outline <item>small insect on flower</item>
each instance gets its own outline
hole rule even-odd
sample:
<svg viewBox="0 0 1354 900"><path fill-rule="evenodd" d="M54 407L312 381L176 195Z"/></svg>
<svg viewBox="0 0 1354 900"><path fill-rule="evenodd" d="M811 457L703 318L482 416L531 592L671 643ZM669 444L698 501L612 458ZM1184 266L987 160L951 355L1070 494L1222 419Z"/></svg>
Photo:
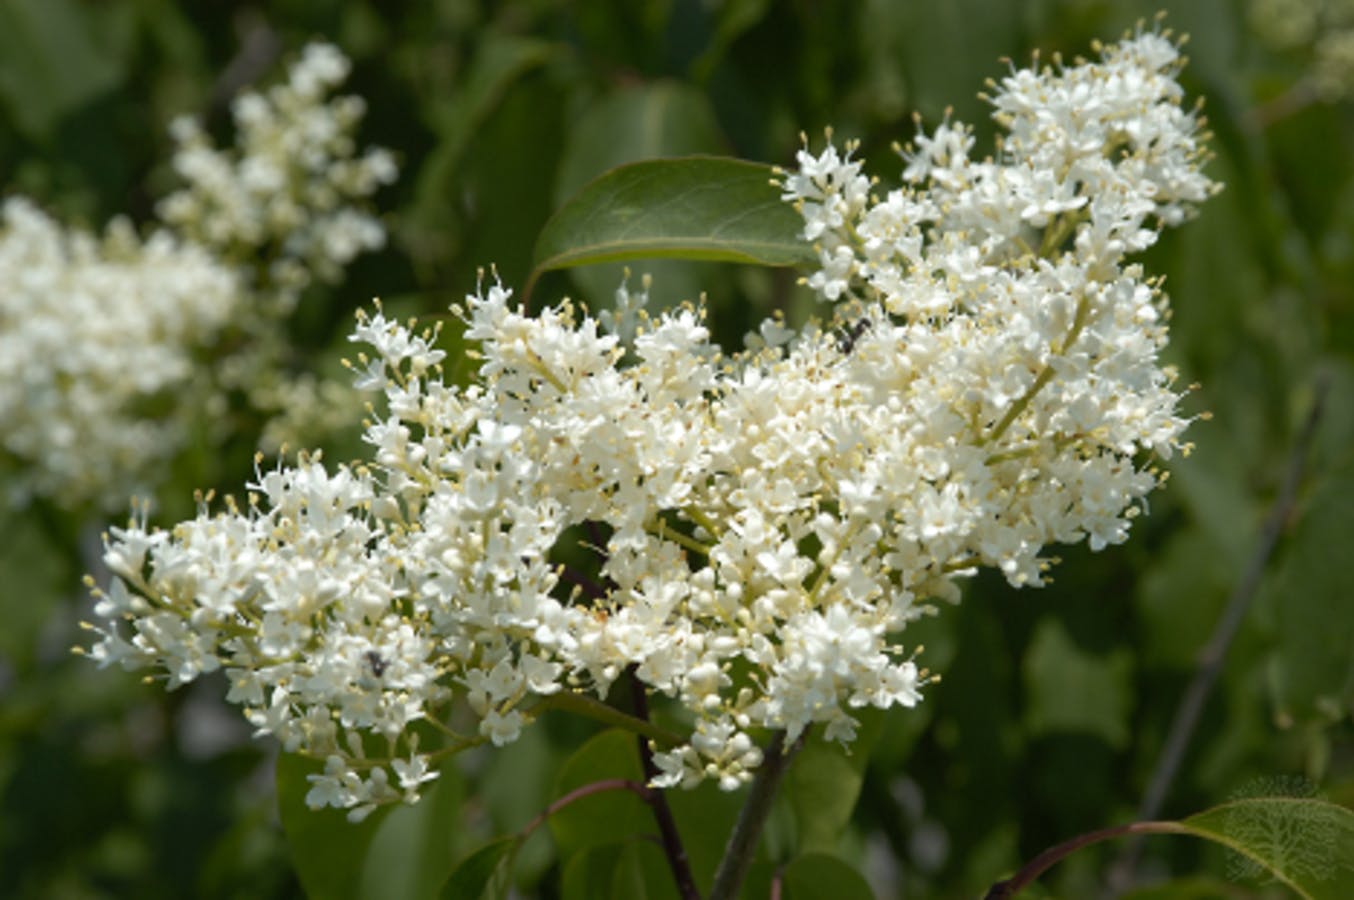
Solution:
<svg viewBox="0 0 1354 900"><path fill-rule="evenodd" d="M376 650L370 650L364 655L372 671L373 675L377 678L381 678L388 667L389 663Z"/></svg>
<svg viewBox="0 0 1354 900"><path fill-rule="evenodd" d="M857 321L835 331L837 348L842 355L848 355L853 351L857 341L873 324L868 317L863 317Z"/></svg>

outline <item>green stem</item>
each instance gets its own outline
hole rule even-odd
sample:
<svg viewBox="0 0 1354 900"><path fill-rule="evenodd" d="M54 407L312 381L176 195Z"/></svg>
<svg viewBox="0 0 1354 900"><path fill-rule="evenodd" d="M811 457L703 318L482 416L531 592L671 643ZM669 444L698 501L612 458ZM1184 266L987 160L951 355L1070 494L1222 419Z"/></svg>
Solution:
<svg viewBox="0 0 1354 900"><path fill-rule="evenodd" d="M646 524L645 529L651 534L662 539L671 540L691 552L708 557L710 550L708 546L687 535L673 529L668 528L664 522L658 520Z"/></svg>
<svg viewBox="0 0 1354 900"><path fill-rule="evenodd" d="M945 573L950 573L976 567L981 564L981 559L976 556L969 556L949 561L941 566L941 571Z"/></svg>
<svg viewBox="0 0 1354 900"><path fill-rule="evenodd" d="M842 537L836 548L832 560L821 566L810 588L808 596L808 602L811 606L816 603L820 591L827 582L831 569L841 554L844 546L854 539L860 528L860 524L853 524Z"/></svg>
<svg viewBox="0 0 1354 900"><path fill-rule="evenodd" d="M691 521L702 528L717 540L722 533L722 529L716 521L704 512L693 506L682 507L682 513Z"/></svg>
<svg viewBox="0 0 1354 900"><path fill-rule="evenodd" d="M1038 393L1053 379L1055 372L1052 363L1047 363L1039 373L1035 380L1020 398L1016 400L989 434L982 440L981 444L987 444L997 441L1020 414L1025 411ZM1063 355L1077 339L1089 319L1090 305L1088 297L1084 294L1079 298L1071 327L1060 345L1052 348L1054 357Z"/></svg>
<svg viewBox="0 0 1354 900"><path fill-rule="evenodd" d="M654 724L616 709L599 700L581 693L563 690L540 699L530 711L533 716L549 710L560 710L580 715L648 738L665 747L675 746L684 742L685 738Z"/></svg>
<svg viewBox="0 0 1354 900"><path fill-rule="evenodd" d="M1044 233L1038 255L1043 259L1050 259L1056 250L1058 250L1079 221L1078 217L1069 216L1064 214L1057 217Z"/></svg>
<svg viewBox="0 0 1354 900"><path fill-rule="evenodd" d="M1030 444L1025 446L1004 451L992 454L985 458L984 464L989 466L1030 456L1037 452L1040 447L1036 444Z"/></svg>
<svg viewBox="0 0 1354 900"><path fill-rule="evenodd" d="M570 393L567 385L550 371L541 357L532 348L526 347L526 353L534 370L561 394Z"/></svg>

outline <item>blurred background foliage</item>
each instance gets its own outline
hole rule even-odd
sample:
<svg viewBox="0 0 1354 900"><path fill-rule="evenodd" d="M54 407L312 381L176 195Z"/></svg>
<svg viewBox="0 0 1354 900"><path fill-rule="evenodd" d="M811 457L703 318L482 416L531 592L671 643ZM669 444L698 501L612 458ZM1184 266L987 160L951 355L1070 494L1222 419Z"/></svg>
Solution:
<svg viewBox="0 0 1354 900"><path fill-rule="evenodd" d="M1127 544L1096 555L1070 547L1050 587L1013 593L999 579L978 577L959 607L916 626L927 666L944 674L920 707L868 722L869 755L810 747L769 830L767 846L834 853L866 872L880 896L971 897L1053 842L1134 817L1197 659L1252 558L1321 383L1329 386L1295 502L1161 813L1176 818L1236 795L1303 786L1354 804L1354 456L1354 110L1320 44L1347 27L1322 0L1099 2L1092 0L819 3L754 0L567 3L562 0L273 0L5 0L0 5L0 183L67 221L98 228L116 213L144 222L171 184L169 118L191 112L224 134L232 93L270 78L310 38L332 39L356 62L347 90L370 102L363 139L398 152L402 178L377 198L393 234L386 251L360 258L341 287L312 290L288 326L302 365L336 370L354 309L380 294L396 312L435 315L474 286L478 269L493 263L509 286L524 282L535 237L554 208L590 178L625 160L709 152L788 165L804 132L860 138L876 173L898 172L887 148L947 114L977 124L982 147L993 134L977 90L1035 49L1075 56L1166 6L1168 27L1191 36L1185 87L1205 101L1216 155L1208 172L1227 186L1190 225L1165 235L1146 264L1166 277L1174 308L1172 358L1197 389L1186 404L1214 417L1193 427L1194 455L1171 463L1171 479ZM277 819L271 747L253 741L213 680L173 695L70 657L103 523L38 504L0 517L0 897L285 898L301 893ZM445 775L413 826L431 850L382 831L391 860L428 850L454 859L495 834L522 827L597 757L569 757L594 729L549 716L503 752L469 755ZM660 305L708 294L712 321L728 344L777 306L802 317L806 303L789 273L666 261L631 268L652 273ZM549 897L586 876L560 849L596 847L564 824L535 835L515 866L522 895ZM1186 841L1148 844L1140 874L1197 873L1190 896L1248 895L1255 887L1227 880L1224 860ZM253 447L201 447L161 494L162 518L184 513L194 487L241 485ZM1042 888L1060 896L1093 896L1119 849L1111 845L1074 855ZM616 266L547 275L536 303L570 294L604 307L622 276ZM367 896L415 896L426 890L385 871L345 888ZM713 824L696 844L723 841Z"/></svg>

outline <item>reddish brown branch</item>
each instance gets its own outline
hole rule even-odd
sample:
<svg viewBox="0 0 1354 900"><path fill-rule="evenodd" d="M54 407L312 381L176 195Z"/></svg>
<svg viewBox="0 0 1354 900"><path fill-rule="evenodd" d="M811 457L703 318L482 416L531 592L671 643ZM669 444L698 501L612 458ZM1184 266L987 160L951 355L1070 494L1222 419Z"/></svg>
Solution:
<svg viewBox="0 0 1354 900"><path fill-rule="evenodd" d="M984 900L1007 900L1032 883L1046 871L1067 856L1085 846L1126 835L1165 834L1187 833L1185 829L1176 822L1137 822L1082 834L1046 850L1034 858L1010 878L993 885L986 894Z"/></svg>
<svg viewBox="0 0 1354 900"><path fill-rule="evenodd" d="M629 790L647 802L650 790L647 786L633 780L616 778L600 780L583 785L567 793L554 801L541 813L519 832L519 837L523 839L529 836L551 816L575 802L589 796L615 790Z"/></svg>

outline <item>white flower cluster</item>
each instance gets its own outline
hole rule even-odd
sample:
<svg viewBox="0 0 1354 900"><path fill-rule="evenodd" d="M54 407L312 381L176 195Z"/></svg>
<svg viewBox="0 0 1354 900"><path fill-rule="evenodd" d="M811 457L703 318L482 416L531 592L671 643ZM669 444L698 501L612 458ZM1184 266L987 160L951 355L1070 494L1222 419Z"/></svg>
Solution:
<svg viewBox="0 0 1354 900"><path fill-rule="evenodd" d="M361 250L381 245L382 225L365 210L364 199L395 175L390 155L376 149L356 158L353 137L363 106L359 97L325 98L347 71L347 60L331 45L311 45L291 71L288 83L266 94L244 93L235 103L240 151L218 152L205 145L199 127L184 119L174 126L185 142L174 162L190 185L161 204L164 221L142 238L127 221L115 220L102 238L58 224L22 197L5 201L0 231L0 457L8 477L11 504L42 496L68 508L123 509L131 493L151 488L185 442L192 412L214 407L221 389L242 388L261 411L272 412L290 395L276 370L280 346L276 316L286 311L310 272L330 280ZM215 345L226 330L245 335L226 358Z"/></svg>
<svg viewBox="0 0 1354 900"><path fill-rule="evenodd" d="M93 502L107 508L125 507L130 492L145 483L181 445L186 390L200 375L193 350L207 341L237 313L241 297L237 277L203 249L161 230L142 241L127 221L113 221L102 238L62 226L22 198L5 201L0 226L0 396L0 447L18 469L8 501L19 506L37 494L69 507Z"/></svg>
<svg viewBox="0 0 1354 900"><path fill-rule="evenodd" d="M179 118L170 125L178 147L173 166L187 186L162 200L158 214L185 235L226 259L249 261L266 254L272 262L259 275L261 286L275 290L284 309L311 280L336 281L346 265L361 252L381 248L386 235L380 222L360 205L382 186L394 182L397 172L393 156L382 148L370 148L358 156L354 134L365 112L365 102L358 96L327 97L349 75L349 60L332 44L310 44L289 71L288 80L263 93L245 92L234 101L235 145L217 150L196 119Z"/></svg>
<svg viewBox="0 0 1354 900"><path fill-rule="evenodd" d="M713 346L698 307L629 322L640 302L626 294L608 326L566 304L531 318L496 283L466 299L466 338L480 342L479 381L464 389L444 382L435 336L377 315L361 319L353 337L375 348L356 365L361 386L385 392L383 409L368 425L369 465L326 471L314 458L258 475L247 510L206 511L166 533L135 523L110 535L105 559L117 577L98 597L97 661L165 670L171 687L221 667L257 730L327 762L308 799L363 815L380 802L415 796L437 755L485 739L503 745L558 694L605 692L624 672L688 710L690 737L655 749L658 786L743 783L762 760L753 729L783 729L790 741L815 724L841 742L853 738L856 708L915 705L928 676L894 640L935 598L956 599L955 578L990 565L1016 585L1041 582L1046 544L1088 539L1095 549L1120 540L1158 475L1145 465L1181 446L1177 397L1156 357L1165 340L1164 297L1125 261L1215 188L1198 170L1197 120L1179 107L1176 46L1148 33L1106 50L1101 61L1057 70L1012 72L992 101L1009 135L998 161L972 162L968 130L946 123L907 154L906 186L878 199L848 152L804 153L784 184L824 262L808 282L838 304L832 326L764 323L754 349L726 359ZM446 703L464 695L478 722L478 735L451 733ZM416 734L448 731L446 750L420 751Z"/></svg>

